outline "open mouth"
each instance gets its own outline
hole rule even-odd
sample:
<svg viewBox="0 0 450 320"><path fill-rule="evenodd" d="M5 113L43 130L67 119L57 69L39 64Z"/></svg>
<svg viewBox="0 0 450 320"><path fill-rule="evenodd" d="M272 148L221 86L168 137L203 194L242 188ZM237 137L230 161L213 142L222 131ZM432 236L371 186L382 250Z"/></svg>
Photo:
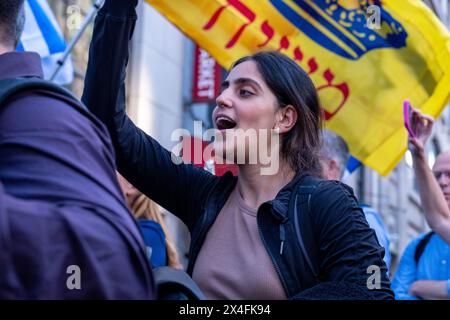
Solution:
<svg viewBox="0 0 450 320"><path fill-rule="evenodd" d="M237 124L236 123L234 120L226 116L218 116L216 119L216 126L218 130L226 130L235 128Z"/></svg>

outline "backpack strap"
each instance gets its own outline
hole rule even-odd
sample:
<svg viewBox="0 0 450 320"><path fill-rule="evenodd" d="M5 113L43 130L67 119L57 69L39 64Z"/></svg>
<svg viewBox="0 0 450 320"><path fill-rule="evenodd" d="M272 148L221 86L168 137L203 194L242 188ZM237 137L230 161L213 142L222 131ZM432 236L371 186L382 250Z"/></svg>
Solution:
<svg viewBox="0 0 450 320"><path fill-rule="evenodd" d="M59 94L73 101L73 105L79 106L79 109L88 111L87 109L71 92L64 88L49 81L43 80L39 78L9 78L7 79L0 80L0 106L4 104L9 99L14 96L24 92L38 90L42 90L51 92Z"/></svg>
<svg viewBox="0 0 450 320"><path fill-rule="evenodd" d="M431 238L434 234L435 233L434 231L430 231L420 240L416 247L414 255L414 258L416 266L418 265L420 258L424 251Z"/></svg>
<svg viewBox="0 0 450 320"><path fill-rule="evenodd" d="M314 237L311 216L311 197L317 186L322 181L314 177L307 175L298 183L291 197L289 207L289 212L293 214L295 234L305 260L317 284L319 281L319 253L317 244Z"/></svg>
<svg viewBox="0 0 450 320"><path fill-rule="evenodd" d="M158 296L158 300L205 300L204 294L190 276L184 271L170 267L164 266L153 269L153 273Z"/></svg>

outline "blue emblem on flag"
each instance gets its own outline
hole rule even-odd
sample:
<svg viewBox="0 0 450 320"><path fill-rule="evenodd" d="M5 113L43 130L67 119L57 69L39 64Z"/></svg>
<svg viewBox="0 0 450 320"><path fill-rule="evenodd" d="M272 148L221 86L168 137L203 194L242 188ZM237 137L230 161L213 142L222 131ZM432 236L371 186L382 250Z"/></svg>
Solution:
<svg viewBox="0 0 450 320"><path fill-rule="evenodd" d="M357 60L371 50L385 48L401 48L406 46L407 33L402 25L383 9L379 0L296 0L289 1L285 0L270 0L271 4L291 23L318 44L343 57L352 60ZM368 27L367 23L372 14L377 14L368 9L372 5L376 5L379 13L379 28Z"/></svg>

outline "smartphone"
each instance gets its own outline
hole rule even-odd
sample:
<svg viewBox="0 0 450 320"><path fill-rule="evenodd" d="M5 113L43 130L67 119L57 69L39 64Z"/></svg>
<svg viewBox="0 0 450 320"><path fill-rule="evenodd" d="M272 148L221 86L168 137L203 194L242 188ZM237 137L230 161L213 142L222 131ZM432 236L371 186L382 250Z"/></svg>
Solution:
<svg viewBox="0 0 450 320"><path fill-rule="evenodd" d="M409 100L407 99L405 99L403 103L403 109L404 121L404 125L408 132L411 137L413 137L415 136L411 128L412 116L412 108Z"/></svg>

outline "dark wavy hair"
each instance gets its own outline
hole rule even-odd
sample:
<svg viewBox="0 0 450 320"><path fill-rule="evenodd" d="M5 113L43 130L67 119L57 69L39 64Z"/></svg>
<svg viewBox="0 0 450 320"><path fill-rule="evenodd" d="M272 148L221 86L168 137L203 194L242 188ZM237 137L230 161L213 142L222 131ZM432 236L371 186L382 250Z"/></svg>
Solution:
<svg viewBox="0 0 450 320"><path fill-rule="evenodd" d="M296 110L298 115L296 124L290 131L282 135L281 146L281 153L295 172L307 172L317 176L321 176L321 168L319 158L321 143L322 115L322 111L316 89L312 81L305 71L295 62L285 55L275 51L263 51L239 59L233 64L232 68L246 61L254 61L265 82L276 97L280 108L284 108L288 105L292 105Z"/></svg>
<svg viewBox="0 0 450 320"><path fill-rule="evenodd" d="M0 43L10 46L16 47L22 34L25 21L25 17L23 8L24 0L0 0Z"/></svg>

